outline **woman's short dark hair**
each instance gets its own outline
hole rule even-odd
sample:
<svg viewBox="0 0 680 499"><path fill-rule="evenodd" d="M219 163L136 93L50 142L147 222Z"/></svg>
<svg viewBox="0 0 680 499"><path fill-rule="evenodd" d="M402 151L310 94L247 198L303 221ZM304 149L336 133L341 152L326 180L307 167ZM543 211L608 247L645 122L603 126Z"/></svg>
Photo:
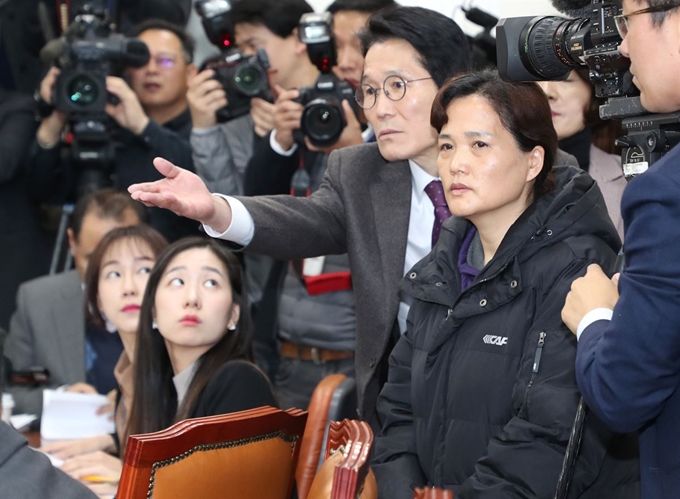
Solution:
<svg viewBox="0 0 680 499"><path fill-rule="evenodd" d="M238 359L252 361L252 329L242 269L236 256L228 251L215 240L198 237L179 239L169 246L159 257L149 277L140 313L139 331L134 364L134 391L133 402L126 435L158 431L169 427L173 422L187 418L196 400L210 379L221 366L228 361ZM156 294L161 279L169 264L181 253L198 248L207 248L225 265L232 291L233 304L241 308L235 331L229 331L199 359L197 368L181 406L177 408L177 396L172 379L174 375L168 352L161 333L152 327Z"/></svg>
<svg viewBox="0 0 680 499"><path fill-rule="evenodd" d="M522 151L527 152L540 145L545 151L543 168L535 179L533 187L533 200L555 189L555 182L552 170L558 147L557 135L552 122L552 116L547 97L541 88L534 82L507 82L502 80L495 71L476 71L457 76L446 83L439 91L434 101L431 114L431 124L439 133L449 120L447 109L454 100L473 95L483 96L496 112L504 128L509 131Z"/></svg>
<svg viewBox="0 0 680 499"><path fill-rule="evenodd" d="M106 252L116 243L123 240L129 240L136 244L146 243L152 251L154 257L158 256L168 244L167 240L156 230L145 224L117 228L108 232L98 244L88 261L88 265L84 280L86 300L85 307L85 316L87 321L101 328L105 328L105 322L98 305L99 290L98 286L101 267Z"/></svg>
<svg viewBox="0 0 680 499"><path fill-rule="evenodd" d="M372 45L394 39L407 41L419 54L421 64L428 72L438 87L442 86L446 80L458 74L470 70L471 54L467 38L461 29L452 19L432 10L419 7L395 7L378 11L369 17L366 28L359 34L364 58Z"/></svg>

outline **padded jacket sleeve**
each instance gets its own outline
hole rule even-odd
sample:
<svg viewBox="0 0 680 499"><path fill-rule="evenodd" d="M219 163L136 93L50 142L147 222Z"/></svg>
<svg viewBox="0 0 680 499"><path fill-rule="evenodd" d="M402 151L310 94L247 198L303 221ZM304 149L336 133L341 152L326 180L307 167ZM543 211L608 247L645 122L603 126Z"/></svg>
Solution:
<svg viewBox="0 0 680 499"><path fill-rule="evenodd" d="M413 495L413 488L426 486L427 480L417 458L411 399L411 364L413 352L408 332L399 339L390 356L389 363L388 379L382 390L377 403L378 410L384 417L382 434L375 439L375 451L371 465L380 487L379 494L382 499L411 499Z"/></svg>

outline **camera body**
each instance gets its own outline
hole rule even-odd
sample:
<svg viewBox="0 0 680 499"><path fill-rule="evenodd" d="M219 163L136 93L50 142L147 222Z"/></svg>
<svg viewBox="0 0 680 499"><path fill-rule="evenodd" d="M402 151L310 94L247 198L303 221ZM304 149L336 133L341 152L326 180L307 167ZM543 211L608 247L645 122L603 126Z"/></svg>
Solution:
<svg viewBox="0 0 680 499"><path fill-rule="evenodd" d="M226 122L246 114L250 112L250 100L255 96L271 102L273 99L268 78L269 61L265 50L259 49L256 56L246 56L240 52L231 50L216 60L206 62L204 67L215 70L215 78L221 83L227 95L228 104L216 112L217 122Z"/></svg>
<svg viewBox="0 0 680 499"><path fill-rule="evenodd" d="M621 39L615 25L614 16L620 14L620 7L611 1L603 0L592 0L589 18L566 19L554 16L524 17L501 19L497 27L498 66L501 77L514 81L565 80L575 66L587 66L590 70L591 78L597 97L604 98L624 96L632 90L625 85L624 76L630 66L629 60L620 54Z"/></svg>
<svg viewBox="0 0 680 499"><path fill-rule="evenodd" d="M576 66L587 66L596 97L606 99L606 103L600 106L599 113L601 119L621 119L627 136L616 139L616 144L622 148L622 168L627 179L645 171L666 152L680 142L680 113L661 115L649 115L641 104L638 90L633 84L629 69L631 62L620 53L621 38L616 28L614 17L622 13L622 9L616 3L606 0L592 0L588 9L589 17L571 19L549 16L525 17L501 19L497 27L498 66L500 77L510 81L564 80Z"/></svg>
<svg viewBox="0 0 680 499"><path fill-rule="evenodd" d="M195 7L197 12L201 18L203 27L207 37L213 44L221 50L220 56L207 61L201 69L214 69L216 78L221 84L226 92L228 104L216 112L216 120L220 123L229 121L249 113L250 109L250 100L256 96L272 103L273 98L268 78L269 62L266 52L260 48L255 56L248 56L235 49L233 39L234 27L229 14L231 10L231 2L227 0L197 0Z"/></svg>
<svg viewBox="0 0 680 499"><path fill-rule="evenodd" d="M332 14L328 13L319 14L309 13L301 16L298 32L300 40L306 44L309 57L312 62L321 72L317 80L313 85L300 90L300 96L295 100L305 106L301 119L300 132L308 138L311 144L317 147L329 147L337 142L347 124L342 104L342 100L348 100L356 115L359 116L359 108L354 98L354 88L348 83L337 78L332 72L332 67L336 65L337 59L335 42L332 34L333 22Z"/></svg>
<svg viewBox="0 0 680 499"><path fill-rule="evenodd" d="M79 2L73 21L61 38L49 42L41 52L42 59L50 63L54 63L62 70L53 87L52 103L56 109L66 112L72 135L71 151L74 165L80 169L77 191L79 196L96 189L110 185L110 179L114 150L110 137L110 119L105 111L107 103L117 104L117 98L107 92L106 78L126 66L141 67L147 64L150 56L146 44L140 40L113 33L103 0Z"/></svg>

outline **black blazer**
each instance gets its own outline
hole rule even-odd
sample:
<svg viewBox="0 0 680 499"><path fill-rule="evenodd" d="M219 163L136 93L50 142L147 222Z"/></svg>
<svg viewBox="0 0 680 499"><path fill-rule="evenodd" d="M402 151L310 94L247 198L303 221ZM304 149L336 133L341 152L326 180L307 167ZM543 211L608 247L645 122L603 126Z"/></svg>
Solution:
<svg viewBox="0 0 680 499"><path fill-rule="evenodd" d="M49 248L40 230L36 207L29 202L24 176L28 148L35 133L36 127L33 110L33 101L31 97L5 91L0 89L0 228L0 260L3 272L0 282L0 327L8 327L10 316L15 307L15 299L18 286L23 282L47 273L49 264Z"/></svg>
<svg viewBox="0 0 680 499"><path fill-rule="evenodd" d="M236 360L225 363L213 376L202 391L189 414L191 418L226 414L255 408L263 406L271 406L278 407L278 403L272 389L270 382L262 372L253 364L247 361Z"/></svg>

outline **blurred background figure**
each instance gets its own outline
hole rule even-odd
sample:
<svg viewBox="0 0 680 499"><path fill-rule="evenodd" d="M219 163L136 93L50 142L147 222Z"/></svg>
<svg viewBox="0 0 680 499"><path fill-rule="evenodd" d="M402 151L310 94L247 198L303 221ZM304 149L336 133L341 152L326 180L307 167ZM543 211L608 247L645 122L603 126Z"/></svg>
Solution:
<svg viewBox="0 0 680 499"><path fill-rule="evenodd" d="M622 135L619 121L603 121L599 119L599 107L603 102L595 97L594 88L588 78L588 69L578 69L571 72L567 81L538 82L549 98L554 125L558 135L559 147L566 152L575 156L581 168L589 173L598 184L604 197L608 212L622 240L623 240L623 222L620 208L622 195L627 183L623 175L620 156L611 153L615 151L614 141L616 137Z"/></svg>
<svg viewBox="0 0 680 499"><path fill-rule="evenodd" d="M26 369L37 366L49 370L49 381L45 386L27 385L10 386L7 390L15 396L17 413L42 414L42 388L55 388L65 384L88 383L97 393L108 394L116 385L112 370L124 347L114 327L102 328L85 320L83 281L90 257L105 234L114 228L139 224L144 218L143 207L130 199L129 194L103 189L81 199L74 211L68 231L69 244L76 268L62 273L42 277L26 282L19 287L16 300L16 310L12 316L6 346L6 354L15 369Z"/></svg>
<svg viewBox="0 0 680 499"><path fill-rule="evenodd" d="M10 316L14 309L14 298L19 285L23 282L47 273L49 261L49 246L41 230L36 206L30 201L26 188L26 152L36 130L34 103L31 97L0 89L0 228L0 260L2 264L3 276L0 282L0 327L8 328Z"/></svg>

